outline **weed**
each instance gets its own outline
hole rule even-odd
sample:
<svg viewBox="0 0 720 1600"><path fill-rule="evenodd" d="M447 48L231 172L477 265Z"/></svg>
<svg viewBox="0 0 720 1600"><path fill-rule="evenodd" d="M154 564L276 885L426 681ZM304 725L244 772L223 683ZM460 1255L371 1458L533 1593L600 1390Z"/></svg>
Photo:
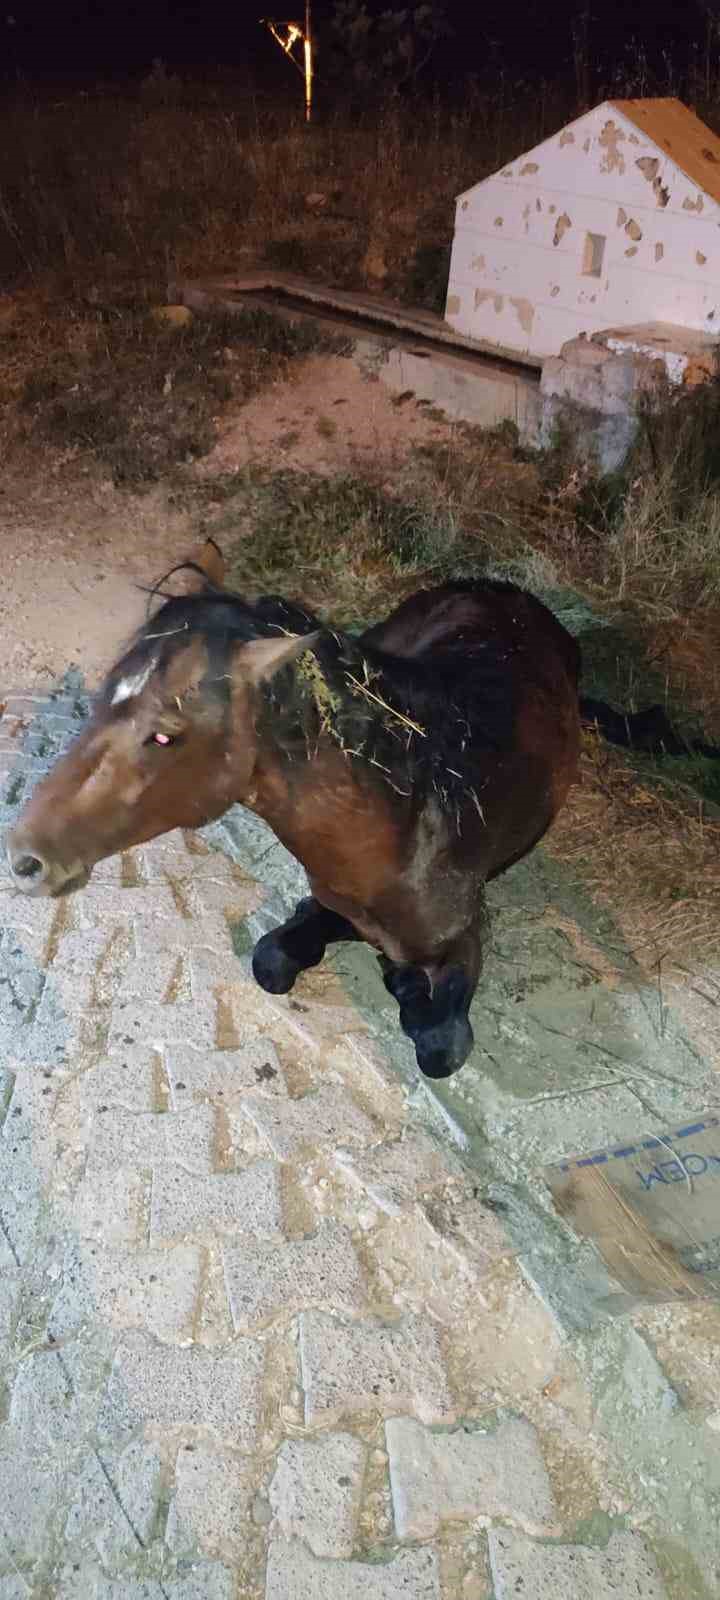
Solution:
<svg viewBox="0 0 720 1600"><path fill-rule="evenodd" d="M291 472L246 475L242 482L235 481L235 493L212 523L220 542L231 547L229 580L243 592L289 591L341 625L356 625L376 619L392 602L425 582L440 582L451 576L476 576L491 565L499 572L502 564L489 538L459 525L451 495L441 493L436 478L419 470L417 462L394 494L362 477L344 476L327 479ZM509 544L525 576L533 553L518 533ZM237 528L252 529L251 535L237 539Z"/></svg>
<svg viewBox="0 0 720 1600"><path fill-rule="evenodd" d="M658 614L675 614L720 603L720 380L716 379L690 390L668 390L661 402L641 409L639 435L624 472L600 481L588 480L578 496L575 509L579 529L592 537L592 549L588 551L588 567L594 568L605 588L620 600L629 599Z"/></svg>

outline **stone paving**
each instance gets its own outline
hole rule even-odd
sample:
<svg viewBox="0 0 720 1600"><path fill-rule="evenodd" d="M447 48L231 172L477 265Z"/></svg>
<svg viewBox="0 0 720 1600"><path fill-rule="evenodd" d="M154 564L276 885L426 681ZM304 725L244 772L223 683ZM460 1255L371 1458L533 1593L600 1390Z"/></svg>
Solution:
<svg viewBox="0 0 720 1600"><path fill-rule="evenodd" d="M709 1354L707 1395L674 1382L674 1307L653 1328L668 1350L666 1371L643 1324L624 1317L593 1332L567 1330L532 1272L441 1103L415 1075L409 1051L388 1065L389 1013L373 1028L329 967L304 978L287 1001L262 995L250 978L248 949L303 887L300 871L260 824L241 816L199 835L174 834L100 866L84 893L56 903L25 901L0 881L0 1600L487 1600L681 1600L707 1600L720 1591L720 1400ZM0 724L0 829L86 713L81 686L68 679L50 700L6 694Z"/></svg>

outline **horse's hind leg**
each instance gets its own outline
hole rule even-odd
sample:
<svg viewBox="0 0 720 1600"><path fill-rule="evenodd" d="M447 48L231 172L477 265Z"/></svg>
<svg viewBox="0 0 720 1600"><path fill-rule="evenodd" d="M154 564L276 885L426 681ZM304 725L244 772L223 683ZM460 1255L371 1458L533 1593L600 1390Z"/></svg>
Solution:
<svg viewBox="0 0 720 1600"><path fill-rule="evenodd" d="M474 930L461 937L435 975L432 985L425 969L417 966L397 966L381 958L385 986L399 1003L401 1028L415 1045L418 1066L424 1075L435 1079L449 1077L463 1066L473 1047L474 1037L468 1013L477 985L481 964L481 932Z"/></svg>
<svg viewBox="0 0 720 1600"><path fill-rule="evenodd" d="M292 988L300 972L320 964L325 954L327 945L334 942L357 940L359 936L351 923L340 915L324 907L312 896L299 902L293 914L286 922L262 937L255 946L252 961L253 974L259 985L268 992L276 994L288 993Z"/></svg>

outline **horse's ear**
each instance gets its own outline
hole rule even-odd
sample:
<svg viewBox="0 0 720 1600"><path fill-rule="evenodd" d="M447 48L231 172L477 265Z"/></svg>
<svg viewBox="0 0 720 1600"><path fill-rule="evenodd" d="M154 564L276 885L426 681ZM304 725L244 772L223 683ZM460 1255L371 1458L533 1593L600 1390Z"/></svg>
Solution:
<svg viewBox="0 0 720 1600"><path fill-rule="evenodd" d="M172 591L177 594L190 594L202 591L207 582L217 588L222 586L225 573L225 562L222 552L213 539L208 538L204 542L193 548L185 558L185 562L174 572L172 579Z"/></svg>
<svg viewBox="0 0 720 1600"><path fill-rule="evenodd" d="M257 684L273 676L276 672L306 651L311 649L319 637L319 633L315 632L307 635L283 634L273 637L254 640L242 647L239 658L241 668L250 681Z"/></svg>

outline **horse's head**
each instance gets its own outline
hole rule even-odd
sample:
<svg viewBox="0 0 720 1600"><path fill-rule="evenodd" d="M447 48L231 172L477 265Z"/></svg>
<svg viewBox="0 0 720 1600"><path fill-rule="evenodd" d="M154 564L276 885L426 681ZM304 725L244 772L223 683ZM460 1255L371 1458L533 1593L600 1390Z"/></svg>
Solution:
<svg viewBox="0 0 720 1600"><path fill-rule="evenodd" d="M7 855L14 886L30 896L55 896L83 886L96 862L178 827L198 827L222 814L232 802L248 796L257 759L256 706L258 685L309 646L309 637L259 629L252 608L222 589L223 563L217 547L210 541L181 568L183 593L166 600L108 675L87 728L34 791L7 837Z"/></svg>

